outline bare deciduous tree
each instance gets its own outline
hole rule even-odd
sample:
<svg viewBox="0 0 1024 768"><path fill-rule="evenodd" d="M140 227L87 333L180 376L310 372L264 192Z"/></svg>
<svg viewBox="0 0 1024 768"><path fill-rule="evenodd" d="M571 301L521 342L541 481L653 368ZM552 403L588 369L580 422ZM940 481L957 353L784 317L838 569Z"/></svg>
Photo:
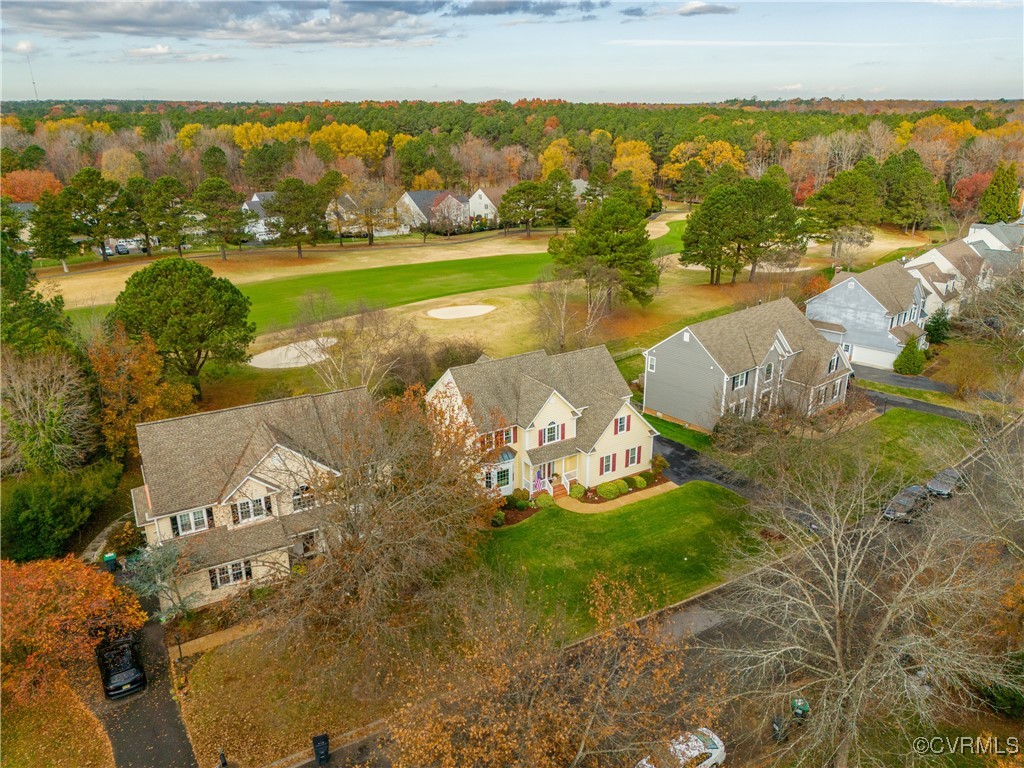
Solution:
<svg viewBox="0 0 1024 768"><path fill-rule="evenodd" d="M608 299L609 291L600 289L584 290L584 283L568 270L563 268L546 277L539 278L533 285L531 293L535 303L535 327L546 348L553 352L558 353L586 347L598 326L609 311Z"/></svg>
<svg viewBox="0 0 1024 768"><path fill-rule="evenodd" d="M991 683L1016 687L1007 670L1008 656L992 651L987 620L1005 574L997 559L974 538L961 536L936 508L909 527L888 522L880 515L881 503L894 488L865 465L855 472L816 453L777 468L768 506L790 512L772 515L767 523L783 533L790 546L765 549L747 558L752 570L730 590L718 608L742 629L713 646L733 674L738 696L758 704L766 727L773 713L788 713L791 696L810 700L812 713L797 738L781 744L775 758L786 765L832 765L838 768L906 759L911 754L912 726L933 723L937 715L979 705L977 686ZM812 522L817 532L807 533Z"/></svg>
<svg viewBox="0 0 1024 768"><path fill-rule="evenodd" d="M52 472L69 470L81 465L98 444L96 432L90 420L93 404L90 398L90 390L82 370L67 353L58 351L22 357L5 351L1 359L2 398L0 402L2 453L2 468L4 473L24 468Z"/></svg>
<svg viewBox="0 0 1024 768"><path fill-rule="evenodd" d="M992 286L984 290L971 291L962 302L957 320L957 329L972 338L989 342L996 346L1004 364L1015 374L1015 381L1008 383L1015 396L1024 395L1024 267L1019 266L1013 273L998 278Z"/></svg>

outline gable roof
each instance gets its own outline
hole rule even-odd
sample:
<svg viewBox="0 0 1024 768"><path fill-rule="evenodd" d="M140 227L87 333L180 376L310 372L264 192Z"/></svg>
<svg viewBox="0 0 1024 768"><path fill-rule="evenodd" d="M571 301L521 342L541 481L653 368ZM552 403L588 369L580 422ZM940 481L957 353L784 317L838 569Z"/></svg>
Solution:
<svg viewBox="0 0 1024 768"><path fill-rule="evenodd" d="M551 356L542 350L494 360L479 360L474 363L449 369L456 386L464 398L471 398L471 414L479 433L491 432L503 423L528 427L552 395L559 395L581 413L576 423L577 434L565 455L575 450L590 451L631 392L604 345ZM558 444L565 448L570 440Z"/></svg>
<svg viewBox="0 0 1024 768"><path fill-rule="evenodd" d="M992 224L988 224L976 223L971 225L970 230L972 234L978 230L985 230L989 232L1006 247L1006 250L1014 250L1021 247L1024 242L1024 225L1016 222L1012 223L999 222Z"/></svg>
<svg viewBox="0 0 1024 768"><path fill-rule="evenodd" d="M914 290L918 283L917 278L907 272L899 261L893 261L859 273L842 272L836 275L831 282L832 288L849 280L855 280L882 305L888 314L895 315L908 309L914 302Z"/></svg>
<svg viewBox="0 0 1024 768"><path fill-rule="evenodd" d="M504 194L507 188L491 187L481 187L477 190L482 193L492 204L495 208L499 205Z"/></svg>
<svg viewBox="0 0 1024 768"><path fill-rule="evenodd" d="M140 424L136 427L148 494L132 494L136 505L143 504L142 513L136 506L137 516L147 519L187 509L214 504L239 485L263 457L277 444L320 462L332 454L332 447L346 435L346 420L352 412L369 408L372 404L365 387L339 391L285 399Z"/></svg>
<svg viewBox="0 0 1024 768"><path fill-rule="evenodd" d="M983 260L973 246L962 239L957 239L936 248L935 250L948 260L957 271L967 278L976 278L980 273Z"/></svg>
<svg viewBox="0 0 1024 768"><path fill-rule="evenodd" d="M427 215L431 211L433 206L439 195L446 194L442 191L438 190L416 190L414 191L408 191L405 193L422 214Z"/></svg>
<svg viewBox="0 0 1024 768"><path fill-rule="evenodd" d="M777 333L781 331L794 353L799 353L796 362L791 365L786 377L805 383L814 383L827 373L827 363L836 353L838 345L822 337L815 327L787 297L688 326L688 330L696 337L727 375L732 376L754 368L761 364L776 341Z"/></svg>

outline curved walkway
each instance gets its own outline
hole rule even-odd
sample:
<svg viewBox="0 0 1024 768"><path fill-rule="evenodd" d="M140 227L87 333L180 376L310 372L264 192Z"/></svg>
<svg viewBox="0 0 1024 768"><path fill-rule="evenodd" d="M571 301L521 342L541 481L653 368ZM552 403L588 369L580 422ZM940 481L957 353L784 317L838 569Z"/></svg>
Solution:
<svg viewBox="0 0 1024 768"><path fill-rule="evenodd" d="M632 491L615 499L599 503L585 503L567 496L557 499L557 504L564 509L582 514L595 514L620 508L631 504L640 501L666 493L679 487L676 483L668 480L658 485L650 488Z"/></svg>

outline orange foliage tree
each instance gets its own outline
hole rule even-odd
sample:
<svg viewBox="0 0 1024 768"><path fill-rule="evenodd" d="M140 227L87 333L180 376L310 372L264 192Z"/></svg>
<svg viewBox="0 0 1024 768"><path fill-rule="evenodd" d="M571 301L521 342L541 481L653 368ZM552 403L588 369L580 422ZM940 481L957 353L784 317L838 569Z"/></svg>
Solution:
<svg viewBox="0 0 1024 768"><path fill-rule="evenodd" d="M807 281L804 285L802 291L802 295L804 299L808 299L821 293L830 287L830 282L825 276L818 274Z"/></svg>
<svg viewBox="0 0 1024 768"><path fill-rule="evenodd" d="M521 598L528 591L509 584L498 587L466 586L451 625L457 627L456 653L438 663L435 677L424 676L415 700L405 706L391 722L392 749L389 756L396 768L438 768L471 764L479 768L576 768L609 765L609 756L618 755L630 764L650 752L650 743L666 741L681 732L684 722L711 726L719 713L714 700L693 691L694 669L689 669L689 686L684 686L684 651L655 620L640 624L630 621L639 602L636 587L599 578L591 586L591 615L605 631L579 644L559 647L558 633L540 607L532 608Z"/></svg>
<svg viewBox="0 0 1024 768"><path fill-rule="evenodd" d="M44 695L51 684L68 680L78 674L92 674L92 661L95 647L106 636L119 636L139 629L145 622L146 616L135 595L115 585L112 574L101 571L73 556L58 560L39 560L20 565L6 560L0 561L3 589L0 593L0 610L3 620L3 632L0 636L0 666L3 690L22 702Z"/></svg>
<svg viewBox="0 0 1024 768"><path fill-rule="evenodd" d="M169 382L163 379L164 363L152 339L145 332L137 342L129 338L122 323L116 322L111 332L96 339L89 347L88 354L98 382L101 405L100 427L108 449L113 456L121 458L128 449L135 456L139 456L135 428L138 423L166 418L190 412L195 409L193 401L195 392L189 384L182 382Z"/></svg>
<svg viewBox="0 0 1024 768"><path fill-rule="evenodd" d="M14 202L37 202L45 190L57 195L62 190L63 186L53 173L43 170L17 170L4 175L0 187L4 196L8 197Z"/></svg>

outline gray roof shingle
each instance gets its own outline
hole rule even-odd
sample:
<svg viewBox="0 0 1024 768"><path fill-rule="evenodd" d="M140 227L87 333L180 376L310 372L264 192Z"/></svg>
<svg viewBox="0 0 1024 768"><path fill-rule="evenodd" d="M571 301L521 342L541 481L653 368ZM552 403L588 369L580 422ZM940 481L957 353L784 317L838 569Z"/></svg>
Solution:
<svg viewBox="0 0 1024 768"><path fill-rule="evenodd" d="M543 350L494 360L480 360L475 363L449 369L455 384L464 398L471 398L471 415L479 432L487 433L504 424L516 424L527 429L552 394L556 392L582 413L576 423L575 450L590 451L626 400L632 393L605 346L596 347L550 356ZM557 450L562 451L567 443L559 443ZM530 450L531 461L537 451Z"/></svg>
<svg viewBox="0 0 1024 768"><path fill-rule="evenodd" d="M347 433L346 424L354 414L372 407L372 403L365 387L352 389L285 399L140 424L136 427L148 495L133 493L137 519L147 520L182 510L211 505L223 499L277 443L312 459L322 461Z"/></svg>
<svg viewBox="0 0 1024 768"><path fill-rule="evenodd" d="M908 309L914 304L914 289L918 284L918 280L907 272L899 261L893 261L859 273L842 272L836 275L831 282L831 286L839 285L851 279L855 280L883 306L888 314L895 315Z"/></svg>

